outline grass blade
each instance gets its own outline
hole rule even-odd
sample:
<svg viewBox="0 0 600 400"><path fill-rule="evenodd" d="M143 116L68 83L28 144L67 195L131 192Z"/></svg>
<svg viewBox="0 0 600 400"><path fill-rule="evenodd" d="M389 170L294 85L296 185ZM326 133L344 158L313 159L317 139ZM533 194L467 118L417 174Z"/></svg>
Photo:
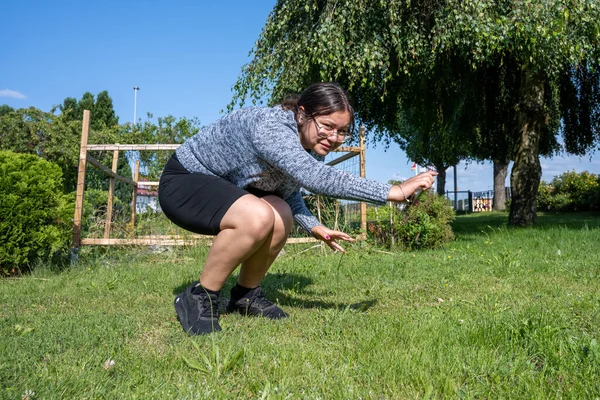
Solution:
<svg viewBox="0 0 600 400"><path fill-rule="evenodd" d="M184 361L190 368L198 370L209 375L210 371L203 367L201 364L194 360L189 359L182 355L181 356L181 357Z"/></svg>
<svg viewBox="0 0 600 400"><path fill-rule="evenodd" d="M202 353L202 351L199 345L199 344L192 340L191 342L195 349L196 349L198 353Z"/></svg>
<svg viewBox="0 0 600 400"><path fill-rule="evenodd" d="M229 357L227 361L223 367L223 372L226 372L232 369L238 364L240 363L241 359L244 355L245 354L245 350L244 349L240 349Z"/></svg>

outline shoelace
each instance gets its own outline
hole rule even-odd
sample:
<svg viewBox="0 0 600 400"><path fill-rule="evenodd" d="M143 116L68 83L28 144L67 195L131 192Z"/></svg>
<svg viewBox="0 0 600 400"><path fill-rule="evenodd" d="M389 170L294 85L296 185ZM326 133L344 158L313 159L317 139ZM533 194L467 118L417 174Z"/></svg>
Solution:
<svg viewBox="0 0 600 400"><path fill-rule="evenodd" d="M217 317L218 315L218 306L217 299L212 299L212 304L211 301L211 297L207 296L202 298L202 310L201 314L202 316L211 317ZM211 309L211 304L212 306L212 312Z"/></svg>
<svg viewBox="0 0 600 400"><path fill-rule="evenodd" d="M260 309L264 309L273 305L272 301L267 300L265 296L265 292L264 292L261 287L259 290L250 297L248 299L249 304L247 305L251 306L254 305L259 307Z"/></svg>

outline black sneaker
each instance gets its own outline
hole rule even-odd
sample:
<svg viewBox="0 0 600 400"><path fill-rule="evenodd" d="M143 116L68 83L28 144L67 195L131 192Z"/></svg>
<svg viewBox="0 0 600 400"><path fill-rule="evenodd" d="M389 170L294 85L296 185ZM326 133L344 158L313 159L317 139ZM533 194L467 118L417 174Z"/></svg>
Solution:
<svg viewBox="0 0 600 400"><path fill-rule="evenodd" d="M227 306L227 312L232 312L236 311L245 316L259 316L272 319L278 319L287 318L288 316L285 312L273 303L265 298L265 294L261 287L259 286L253 289L252 289L245 295L238 299L234 299L234 292L232 287L232 296Z"/></svg>
<svg viewBox="0 0 600 400"><path fill-rule="evenodd" d="M191 335L198 335L221 331L221 328L218 322L219 313L218 308L218 294L209 294L198 282L194 282L182 293L175 297L174 304L180 322L184 330Z"/></svg>

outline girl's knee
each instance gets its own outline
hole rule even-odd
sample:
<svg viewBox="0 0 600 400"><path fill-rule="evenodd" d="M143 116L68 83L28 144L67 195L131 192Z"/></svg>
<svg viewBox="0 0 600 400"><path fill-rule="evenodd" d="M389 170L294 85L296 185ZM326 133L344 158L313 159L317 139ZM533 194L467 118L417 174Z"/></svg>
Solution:
<svg viewBox="0 0 600 400"><path fill-rule="evenodd" d="M272 233L275 225L275 217L272 209L267 205L261 202L257 202L244 217L243 221L240 221L241 228L246 231L257 239L262 240Z"/></svg>
<svg viewBox="0 0 600 400"><path fill-rule="evenodd" d="M290 232L293 225L293 216L292 211L290 207L287 202L280 198L273 196L269 196L262 199L266 202L271 206L274 213L276 225L278 219L281 221L287 234Z"/></svg>
<svg viewBox="0 0 600 400"><path fill-rule="evenodd" d="M244 196L234 203L224 216L221 222L221 229L235 229L246 233L259 240L261 240L268 236L273 230L275 219L274 213L270 206L254 196Z"/></svg>

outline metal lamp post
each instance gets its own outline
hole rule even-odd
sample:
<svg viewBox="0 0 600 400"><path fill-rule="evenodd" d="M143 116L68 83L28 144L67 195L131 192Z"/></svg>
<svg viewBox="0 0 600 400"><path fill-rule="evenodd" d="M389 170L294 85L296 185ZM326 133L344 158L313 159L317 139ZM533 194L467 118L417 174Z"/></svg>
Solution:
<svg viewBox="0 0 600 400"><path fill-rule="evenodd" d="M133 123L136 124L136 120L137 104L137 91L141 89L137 86L135 86L133 87L134 91L134 110Z"/></svg>

